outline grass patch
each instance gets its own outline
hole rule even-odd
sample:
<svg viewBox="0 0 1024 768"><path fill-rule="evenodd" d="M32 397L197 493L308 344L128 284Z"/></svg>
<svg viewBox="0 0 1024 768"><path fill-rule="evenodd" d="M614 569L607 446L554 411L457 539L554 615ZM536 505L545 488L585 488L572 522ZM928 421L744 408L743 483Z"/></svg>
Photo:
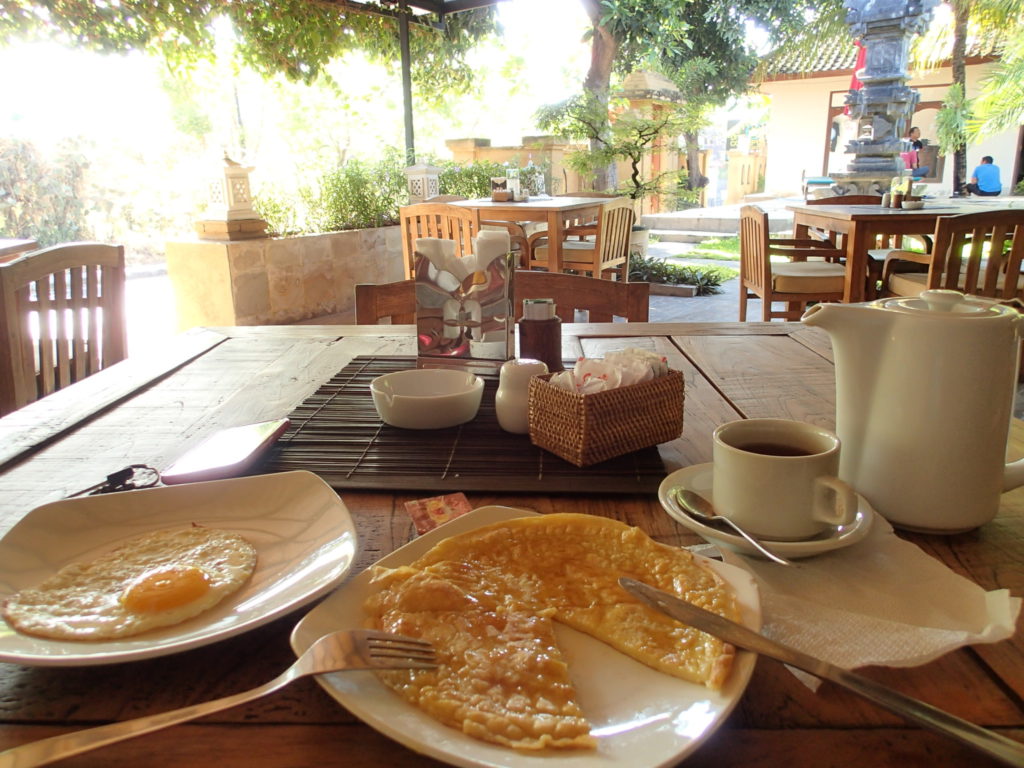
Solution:
<svg viewBox="0 0 1024 768"><path fill-rule="evenodd" d="M739 236L732 236L703 241L692 250L685 253L684 258L699 258L711 260L719 260L738 261L740 257Z"/></svg>

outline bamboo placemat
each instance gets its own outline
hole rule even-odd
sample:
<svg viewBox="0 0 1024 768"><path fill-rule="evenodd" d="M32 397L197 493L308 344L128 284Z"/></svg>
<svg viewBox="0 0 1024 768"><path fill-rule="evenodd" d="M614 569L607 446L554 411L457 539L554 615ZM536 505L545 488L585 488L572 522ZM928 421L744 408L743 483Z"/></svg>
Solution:
<svg viewBox="0 0 1024 768"><path fill-rule="evenodd" d="M667 473L656 447L650 448L581 469L531 444L529 436L506 433L498 426L494 406L498 375L484 375L485 389L479 412L475 420L454 428L424 431L399 429L383 424L375 411L369 389L371 380L383 374L415 367L414 357L357 357L290 414L291 425L262 463L259 471L272 472L302 469L316 473L336 489L365 489L454 491L653 493Z"/></svg>

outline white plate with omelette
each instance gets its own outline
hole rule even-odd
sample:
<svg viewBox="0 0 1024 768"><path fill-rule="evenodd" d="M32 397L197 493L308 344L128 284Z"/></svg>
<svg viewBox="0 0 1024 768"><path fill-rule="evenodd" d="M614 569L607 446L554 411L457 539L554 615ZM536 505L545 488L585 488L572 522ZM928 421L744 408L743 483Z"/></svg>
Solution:
<svg viewBox="0 0 1024 768"><path fill-rule="evenodd" d="M0 661L37 666L83 666L152 658L191 649L241 633L279 617L327 593L345 577L354 561L357 539L353 521L337 494L315 474L298 471L131 491L59 501L36 508L0 539L0 605L24 589L40 608L29 618L45 632L48 621L65 626L104 626L99 634L113 634L106 628L118 623L101 615L92 623L74 615L73 605L99 606L99 612L116 610L126 594L122 575L130 571L121 561L131 561L141 547L132 544L121 558L118 547L158 532L187 533L199 526L218 536L201 547L183 546L161 550L169 537L152 539L138 559L182 571L214 572L219 562L240 560L229 539L245 541L255 550L255 566L233 577L232 591L194 617L126 636L60 639L21 632L0 618ZM46 589L39 595L35 589L66 567L71 573L54 593L62 597L61 605L46 605ZM153 625L164 619L176 622L177 616L159 616L170 609L160 605L149 608ZM98 600L97 591L108 595Z"/></svg>
<svg viewBox="0 0 1024 768"><path fill-rule="evenodd" d="M596 750L549 750L538 752L520 751L475 739L447 726L400 698L371 672L354 671L320 676L316 680L344 707L372 727L410 749L456 766L506 768L536 768L553 765L583 768L642 768L673 765L694 751L721 724L737 704L753 672L755 656L738 651L724 686L718 691L655 671L585 634L557 624L557 641L566 659L579 704L598 743ZM364 601L372 592L369 569L347 582L303 618L292 633L292 649L299 655L320 636L338 629L365 625ZM527 510L487 505L423 535L376 563L389 568L412 563L443 539L501 521L537 514ZM756 630L760 625L760 610L756 587L750 575L739 568L712 561L706 563L734 588L744 624Z"/></svg>

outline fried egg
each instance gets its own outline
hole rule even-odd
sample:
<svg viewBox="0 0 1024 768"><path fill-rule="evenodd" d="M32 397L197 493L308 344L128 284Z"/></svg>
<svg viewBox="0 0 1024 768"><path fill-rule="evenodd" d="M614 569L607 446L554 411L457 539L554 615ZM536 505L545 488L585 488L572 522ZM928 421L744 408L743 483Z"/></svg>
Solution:
<svg viewBox="0 0 1024 768"><path fill-rule="evenodd" d="M114 550L91 561L69 564L34 588L25 589L7 599L1 612L9 624L22 633L63 640L102 640L120 638L179 623L203 613L240 588L252 574L256 563L256 551L250 543L237 534L196 526L186 529L156 531L123 543Z"/></svg>

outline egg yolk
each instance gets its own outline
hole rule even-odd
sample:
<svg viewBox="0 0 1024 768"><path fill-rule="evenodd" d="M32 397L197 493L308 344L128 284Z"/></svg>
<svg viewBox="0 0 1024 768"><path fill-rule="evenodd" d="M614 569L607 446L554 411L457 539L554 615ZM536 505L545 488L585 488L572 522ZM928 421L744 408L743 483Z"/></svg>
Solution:
<svg viewBox="0 0 1024 768"><path fill-rule="evenodd" d="M128 610L134 613L154 613L175 608L189 603L199 598L210 589L210 579L207 573L201 569L194 567L171 566L146 573L137 578L125 589L120 598L122 605Z"/></svg>

